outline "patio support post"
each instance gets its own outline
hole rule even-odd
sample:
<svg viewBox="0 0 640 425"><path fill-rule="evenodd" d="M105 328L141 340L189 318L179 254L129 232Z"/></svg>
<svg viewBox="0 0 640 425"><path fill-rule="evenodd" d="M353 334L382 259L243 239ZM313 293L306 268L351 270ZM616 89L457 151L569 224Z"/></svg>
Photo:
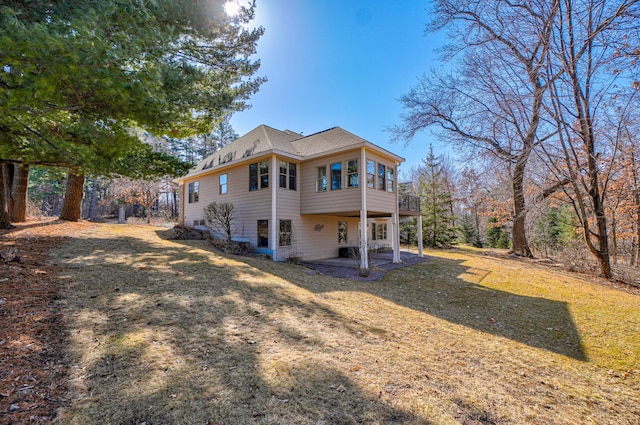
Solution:
<svg viewBox="0 0 640 425"><path fill-rule="evenodd" d="M361 257L360 268L363 270L368 270L368 243L367 220L367 197L366 168L366 153L364 145L360 152L359 179L359 183L361 195L360 226L361 241L360 252L360 259Z"/></svg>
<svg viewBox="0 0 640 425"><path fill-rule="evenodd" d="M401 263L400 252L399 229L398 213L392 213L392 235L393 263Z"/></svg>
<svg viewBox="0 0 640 425"><path fill-rule="evenodd" d="M277 248L279 241L277 217L277 202L278 166L276 155L272 155L270 176L271 202L271 243L272 257L273 261L278 261L277 254Z"/></svg>
<svg viewBox="0 0 640 425"><path fill-rule="evenodd" d="M418 237L418 257L422 258L424 256L423 253L423 232L422 234L423 222L422 215L418 215L418 228L417 230L418 234L417 239Z"/></svg>
<svg viewBox="0 0 640 425"><path fill-rule="evenodd" d="M392 227L393 235L392 233L393 256L393 263L401 263L400 252L400 238L399 215L399 192L397 183L399 174L398 163L396 163L394 174L395 178L392 183L394 186L392 189L395 195L394 209L394 213L392 215Z"/></svg>
<svg viewBox="0 0 640 425"><path fill-rule="evenodd" d="M362 270L368 270L368 243L367 220L367 213L366 208L360 211L361 241L360 254L361 259L360 266Z"/></svg>

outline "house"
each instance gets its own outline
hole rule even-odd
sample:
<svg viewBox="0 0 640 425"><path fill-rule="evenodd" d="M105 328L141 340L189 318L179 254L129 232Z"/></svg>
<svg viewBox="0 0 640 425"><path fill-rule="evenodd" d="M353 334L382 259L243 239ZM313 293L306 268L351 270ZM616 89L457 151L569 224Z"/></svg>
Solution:
<svg viewBox="0 0 640 425"><path fill-rule="evenodd" d="M398 222L401 214L419 216L419 203L416 211L401 210L397 186L398 166L404 159L339 127L335 127L307 136L287 130L282 131L261 125L205 159L186 175L176 180L180 184L181 202L181 224L194 227L205 226L203 208L214 200L233 203L236 214L234 239L249 242L254 251L267 254L277 261L294 257L305 261L335 257L347 253L367 253L372 249L392 249L394 262L400 262ZM360 268L368 268L368 255L360 255Z"/></svg>

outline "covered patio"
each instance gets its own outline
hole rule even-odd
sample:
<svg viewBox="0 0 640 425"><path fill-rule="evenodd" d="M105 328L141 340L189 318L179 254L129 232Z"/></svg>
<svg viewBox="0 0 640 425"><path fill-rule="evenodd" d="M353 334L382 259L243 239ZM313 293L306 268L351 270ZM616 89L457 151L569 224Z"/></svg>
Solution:
<svg viewBox="0 0 640 425"><path fill-rule="evenodd" d="M421 257L416 253L408 249L400 249L400 263L393 263L393 251L377 252L370 252L369 261L369 273L365 276L360 275L359 271L360 267L360 260L359 256L347 258L341 257L308 261L303 262L303 265L320 273L328 276L353 279L358 280L377 280L383 277L386 272L395 269L415 264L429 259L425 256Z"/></svg>

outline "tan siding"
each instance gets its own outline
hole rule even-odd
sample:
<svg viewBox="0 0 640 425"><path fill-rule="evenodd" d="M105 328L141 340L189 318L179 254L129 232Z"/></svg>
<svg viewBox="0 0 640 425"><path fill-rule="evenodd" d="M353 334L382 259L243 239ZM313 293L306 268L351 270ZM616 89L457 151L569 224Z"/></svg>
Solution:
<svg viewBox="0 0 640 425"><path fill-rule="evenodd" d="M397 175L394 175L396 188L394 186L394 192L389 192L378 189L368 188L367 191L367 210L370 212L382 212L392 214L395 210L396 197L395 190L397 190ZM372 160L378 163L383 164L387 167L391 167L395 168L395 164L393 161L369 151L367 151L366 154L367 160ZM376 186L377 184L377 175L376 177Z"/></svg>
<svg viewBox="0 0 640 425"><path fill-rule="evenodd" d="M296 249L298 254L301 255L303 260L307 261L317 259L338 257L338 248L346 246L358 246L358 219L321 215L306 215L301 217L296 226ZM348 224L348 244L338 244L338 221L346 221Z"/></svg>
<svg viewBox="0 0 640 425"><path fill-rule="evenodd" d="M191 226L196 219L203 219L203 208L214 200L234 203L236 219L235 223L234 238L249 241L253 247L257 247L257 220L271 220L271 191L274 181L272 172L270 180L270 188L253 191L249 191L249 165L245 164L237 167L231 168L222 173L218 173L204 177L195 181L200 181L200 199L198 203L185 204L185 224ZM219 195L219 176L226 173L228 177L228 193L223 195ZM188 190L188 183L192 181L185 181L185 186Z"/></svg>
<svg viewBox="0 0 640 425"><path fill-rule="evenodd" d="M206 176L201 178L185 181L184 186L184 211L185 225L192 228L194 220L199 220L204 219L203 210L206 205L212 200L215 192L214 183L217 185L217 180L214 180L214 176ZM189 203L189 184L194 182L199 182L199 201L197 202Z"/></svg>
<svg viewBox="0 0 640 425"><path fill-rule="evenodd" d="M312 214L335 213L353 211L359 211L361 204L361 197L360 188L346 188L347 179L345 161L354 159L358 159L359 163L360 153L359 149L350 152L328 157L303 162L301 168L301 214ZM330 172L329 165L336 162L342 162L342 190L330 190ZM326 165L328 182L329 187L326 192L316 192L316 185L317 167ZM359 177L360 186L362 186L362 165L358 164L360 172Z"/></svg>
<svg viewBox="0 0 640 425"><path fill-rule="evenodd" d="M292 220L293 232L292 236L293 240L292 246L288 247L277 247L276 259L281 260L289 258L291 256L297 256L297 233L301 225L300 216L300 164L297 162L297 190L291 190L287 188L280 188L279 185L279 170L275 170L278 175L276 181L277 189L276 198L276 214L277 220ZM277 241L279 241L279 235L276 235ZM279 229L279 221L276 228Z"/></svg>

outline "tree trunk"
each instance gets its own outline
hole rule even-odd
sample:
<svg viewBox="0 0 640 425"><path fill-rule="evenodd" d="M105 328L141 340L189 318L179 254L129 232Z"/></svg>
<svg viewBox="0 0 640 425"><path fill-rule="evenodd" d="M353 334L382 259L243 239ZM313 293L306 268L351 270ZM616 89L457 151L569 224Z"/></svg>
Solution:
<svg viewBox="0 0 640 425"><path fill-rule="evenodd" d="M10 222L10 219L7 207L7 193L5 188L6 184L5 181L4 164L0 164L0 229L9 229L13 227Z"/></svg>
<svg viewBox="0 0 640 425"><path fill-rule="evenodd" d="M533 256L527 241L525 225L526 213L526 209L523 186L524 186L524 176L526 164L529 154L529 150L523 150L517 159L514 169L514 173L512 179L512 193L514 205L513 218L512 243L512 250L515 255L525 257L532 258Z"/></svg>
<svg viewBox="0 0 640 425"><path fill-rule="evenodd" d="M9 210L10 220L13 222L25 222L27 214L27 195L28 189L29 165L12 165L13 176L11 182L9 204Z"/></svg>
<svg viewBox="0 0 640 425"><path fill-rule="evenodd" d="M92 187L89 206L88 217L89 221L95 221L96 217L97 194L97 188L98 180L95 178L91 179Z"/></svg>
<svg viewBox="0 0 640 425"><path fill-rule="evenodd" d="M72 221L80 221L82 218L82 201L84 193L84 181L85 177L83 173L78 175L71 171L67 175L67 182L65 195L59 219L63 220Z"/></svg>
<svg viewBox="0 0 640 425"><path fill-rule="evenodd" d="M118 224L125 224L126 218L126 212L125 208L126 204L124 202L120 201L119 200L118 207Z"/></svg>
<svg viewBox="0 0 640 425"><path fill-rule="evenodd" d="M615 213L615 209L613 209L612 212L612 222L611 226L612 234L612 238L613 250L612 255L613 265L617 264L618 260L618 255L617 257L618 252L617 239L617 223Z"/></svg>

